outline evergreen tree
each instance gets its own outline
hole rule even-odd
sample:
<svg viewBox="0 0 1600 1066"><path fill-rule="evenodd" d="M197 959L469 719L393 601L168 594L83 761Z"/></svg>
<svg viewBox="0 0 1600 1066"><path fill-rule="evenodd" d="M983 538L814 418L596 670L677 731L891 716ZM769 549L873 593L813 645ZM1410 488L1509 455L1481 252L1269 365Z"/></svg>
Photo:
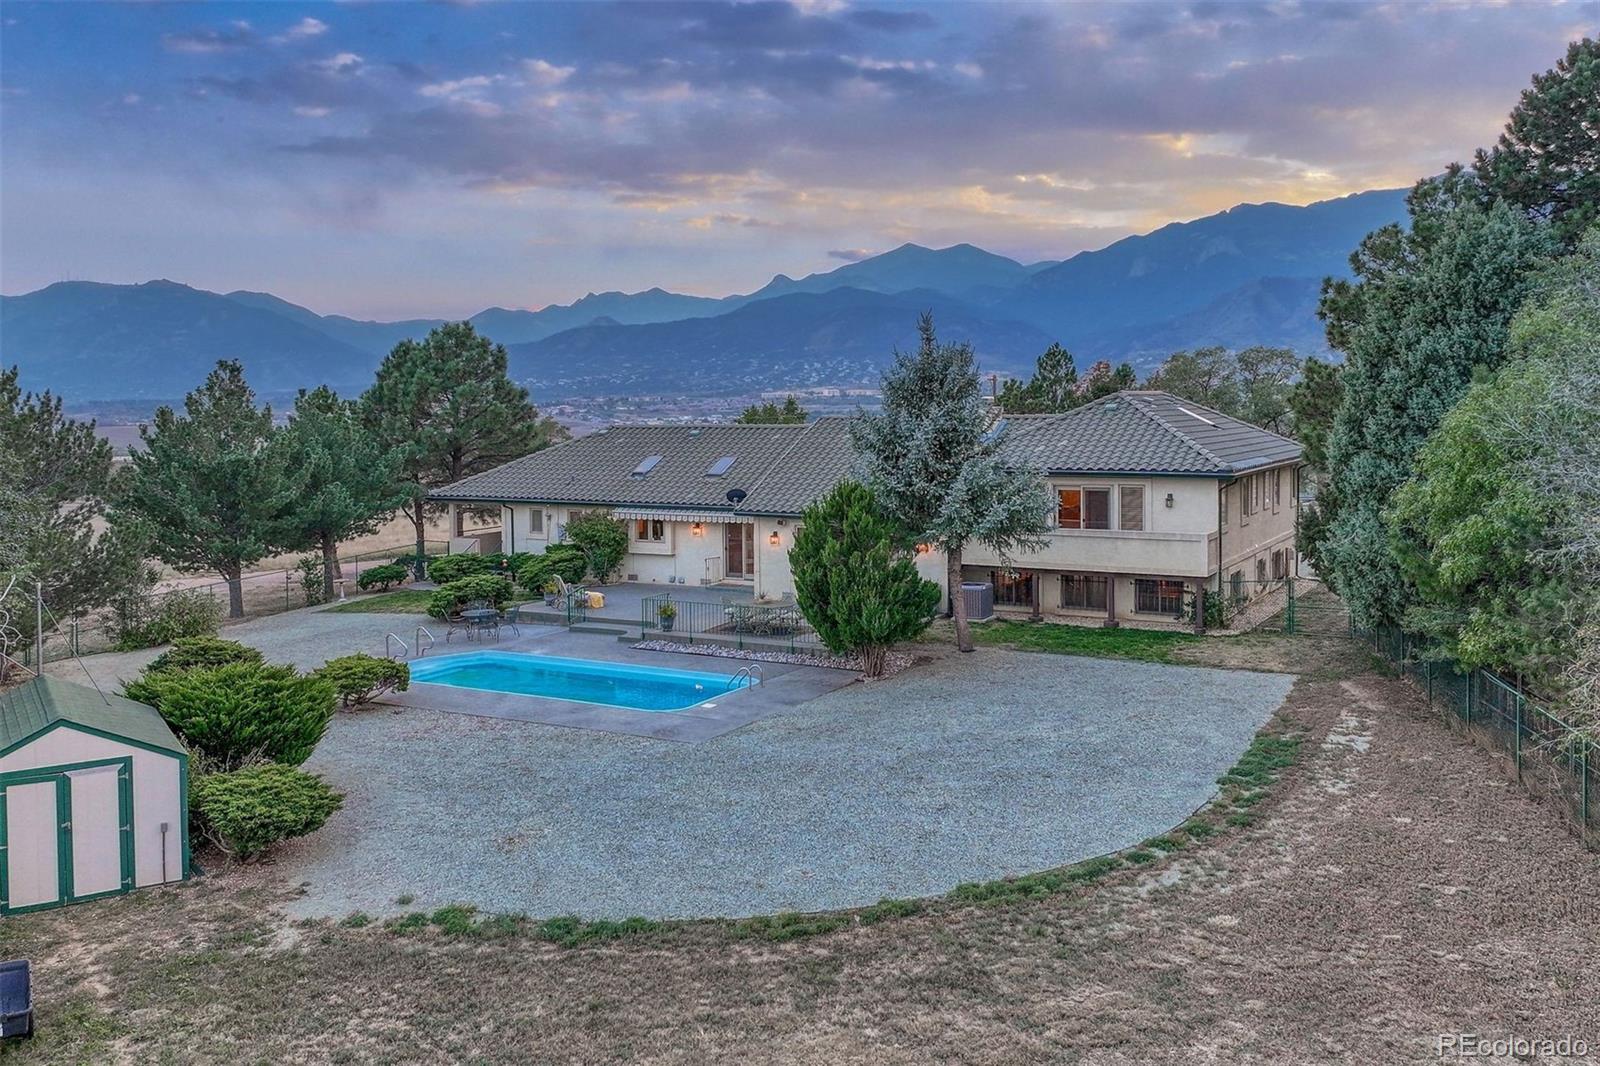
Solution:
<svg viewBox="0 0 1600 1066"><path fill-rule="evenodd" d="M1565 246L1575 245L1588 226L1600 219L1600 101L1600 41L1585 38L1572 44L1554 69L1535 76L1531 88L1523 92L1494 148L1477 151L1473 166L1488 198L1507 201L1529 212L1536 219L1550 223Z"/></svg>
<svg viewBox="0 0 1600 1066"><path fill-rule="evenodd" d="M103 604L128 586L131 574L139 570L143 547L130 538L99 528L113 484L112 446L96 434L94 423L66 418L61 399L47 392L35 394L21 390L18 369L0 370L0 591L14 575L26 586L30 600L36 583L42 587L45 605L56 618L78 615ZM30 610L12 612L12 623L25 640L32 638L36 615Z"/></svg>
<svg viewBox="0 0 1600 1066"><path fill-rule="evenodd" d="M241 571L279 546L273 542L295 489L272 445L274 432L270 407L258 407L238 361L219 361L202 386L186 397L182 415L163 405L149 426L141 429L142 447L132 452L130 466L112 513L113 522L147 537L157 558L183 572L216 571L228 585L230 618L243 616Z"/></svg>
<svg viewBox="0 0 1600 1066"><path fill-rule="evenodd" d="M1069 410L1082 402L1078 390L1078 379L1073 357L1070 352L1058 343L1053 343L1037 360L1033 377L1025 384L1014 379L1008 380L1002 388L998 400L999 408L1009 414L1042 413L1057 413Z"/></svg>
<svg viewBox="0 0 1600 1066"><path fill-rule="evenodd" d="M1383 513L1395 488L1410 475L1418 448L1466 388L1476 370L1492 370L1502 361L1510 318L1527 293L1531 272L1555 246L1551 233L1502 203L1483 208L1467 195L1466 178L1456 173L1421 182L1410 197L1411 229L1391 225L1368 235L1352 258L1354 281L1327 281L1319 312L1328 324L1329 343L1347 353L1342 401L1327 443L1331 480L1319 503L1324 515L1310 552L1347 601L1357 622L1366 626L1399 623L1416 596L1397 563Z"/></svg>
<svg viewBox="0 0 1600 1066"><path fill-rule="evenodd" d="M781 406L769 401L763 404L748 406L734 421L739 424L804 424L808 419L808 412L799 404L794 396L790 394Z"/></svg>
<svg viewBox="0 0 1600 1066"><path fill-rule="evenodd" d="M1113 370L1109 361L1103 360L1094 363L1080 383L1079 392L1079 403L1084 404L1116 392L1137 388L1137 376L1131 364L1124 361Z"/></svg>
<svg viewBox="0 0 1600 1066"><path fill-rule="evenodd" d="M1310 357L1302 364L1300 380L1291 389L1288 400L1292 421L1291 434L1304 445L1303 459L1315 475L1325 475L1328 469L1327 441L1335 415L1341 405L1343 393L1342 375L1344 367Z"/></svg>
<svg viewBox="0 0 1600 1066"><path fill-rule="evenodd" d="M1227 349L1219 345L1191 350L1174 352L1148 377L1143 386L1147 389L1160 390L1227 414L1238 416L1243 408L1238 365Z"/></svg>
<svg viewBox="0 0 1600 1066"><path fill-rule="evenodd" d="M1005 556L1011 551L1044 546L1051 500L1039 472L1002 463L998 453L1001 434L991 427L970 344L939 344L930 314L919 321L920 345L916 353L896 352L894 366L883 375L883 411L854 419L850 430L866 482L885 511L916 540L936 545L947 554L947 578L958 647L965 652L973 648L960 587L963 548L974 540Z"/></svg>
<svg viewBox="0 0 1600 1066"><path fill-rule="evenodd" d="M360 400L363 421L383 450L396 455L408 498L404 506L415 528L417 577L425 577L425 540L427 516L437 509L427 502L428 490L492 468L546 446L566 434L556 422L538 414L526 391L508 378L506 348L478 335L470 323L460 321L435 328L423 341L405 340L396 345L380 366L375 382Z"/></svg>
<svg viewBox="0 0 1600 1066"><path fill-rule="evenodd" d="M898 642L911 639L926 629L938 607L939 586L922 578L903 546L904 532L879 509L870 489L848 480L806 510L790 553L798 605L831 652L841 655L858 655L867 676L881 676L888 650Z"/></svg>
<svg viewBox="0 0 1600 1066"><path fill-rule="evenodd" d="M322 555L323 600L331 599L338 568L337 551L339 541L375 532L383 518L406 503L410 495L400 480L398 455L384 450L361 423L355 405L340 398L326 386L300 391L287 426L275 438L281 464L294 483L290 506L273 538L277 544L288 550L319 549Z"/></svg>

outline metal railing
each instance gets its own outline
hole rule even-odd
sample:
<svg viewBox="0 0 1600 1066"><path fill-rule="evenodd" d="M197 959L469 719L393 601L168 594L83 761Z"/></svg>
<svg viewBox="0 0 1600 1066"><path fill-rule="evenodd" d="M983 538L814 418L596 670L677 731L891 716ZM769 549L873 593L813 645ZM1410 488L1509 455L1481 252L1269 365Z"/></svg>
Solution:
<svg viewBox="0 0 1600 1066"><path fill-rule="evenodd" d="M753 687L764 684L764 669L757 663L751 663L741 668L730 676L725 687L725 692L740 687L738 683L742 677L747 683L745 687Z"/></svg>
<svg viewBox="0 0 1600 1066"><path fill-rule="evenodd" d="M644 597L641 603L641 628L644 633L686 643L714 643L741 649L812 651L822 648L821 640L797 607L761 605L746 603L681 600L668 596ZM670 613L662 611L670 605Z"/></svg>
<svg viewBox="0 0 1600 1066"><path fill-rule="evenodd" d="M401 648L403 658L410 658L410 650L405 641L393 632L388 632L385 638L384 654L385 658L393 659L392 649L393 645L397 645Z"/></svg>
<svg viewBox="0 0 1600 1066"><path fill-rule="evenodd" d="M436 643L435 637L426 626L418 625L414 636L415 652L416 657L422 657L428 649L433 647ZM426 638L427 644L423 643Z"/></svg>
<svg viewBox="0 0 1600 1066"><path fill-rule="evenodd" d="M1561 805L1588 844L1600 847L1600 748L1600 740L1559 716L1524 690L1485 669L1466 669L1442 654L1435 645L1393 627L1357 631L1421 689L1432 706L1476 736L1512 756L1516 779L1532 792L1554 792L1564 801Z"/></svg>

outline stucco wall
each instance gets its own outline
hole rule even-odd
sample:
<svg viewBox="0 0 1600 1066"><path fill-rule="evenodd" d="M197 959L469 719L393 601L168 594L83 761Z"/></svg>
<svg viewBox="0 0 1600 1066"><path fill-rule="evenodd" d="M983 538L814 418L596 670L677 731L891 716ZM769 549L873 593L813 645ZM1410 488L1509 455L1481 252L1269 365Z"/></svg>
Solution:
<svg viewBox="0 0 1600 1066"><path fill-rule="evenodd" d="M175 881L182 879L182 835L188 813L180 797L180 759L77 730L64 724L0 759L0 773L105 759L132 756L132 785L134 816L135 884L142 886L162 883L161 822L168 823L166 863L168 880Z"/></svg>

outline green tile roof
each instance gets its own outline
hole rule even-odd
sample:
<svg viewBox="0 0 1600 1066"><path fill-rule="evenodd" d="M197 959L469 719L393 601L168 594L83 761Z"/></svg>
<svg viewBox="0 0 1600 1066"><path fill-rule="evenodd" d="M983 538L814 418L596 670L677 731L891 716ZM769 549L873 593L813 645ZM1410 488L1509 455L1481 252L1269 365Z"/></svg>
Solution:
<svg viewBox="0 0 1600 1066"><path fill-rule="evenodd" d="M0 751L4 751L60 723L66 723L129 740L142 745L184 754L185 750L155 709L112 693L101 694L97 689L42 676L10 690L0 691Z"/></svg>

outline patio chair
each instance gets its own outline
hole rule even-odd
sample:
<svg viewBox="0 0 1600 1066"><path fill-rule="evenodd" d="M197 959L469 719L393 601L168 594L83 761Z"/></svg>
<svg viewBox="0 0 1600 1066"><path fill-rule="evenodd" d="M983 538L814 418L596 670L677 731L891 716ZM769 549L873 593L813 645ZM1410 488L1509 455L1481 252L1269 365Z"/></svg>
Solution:
<svg viewBox="0 0 1600 1066"><path fill-rule="evenodd" d="M478 599L469 602L462 611L468 630L469 640L474 633L480 633L486 636L492 635L498 638L498 631L501 615L489 599Z"/></svg>
<svg viewBox="0 0 1600 1066"><path fill-rule="evenodd" d="M553 579L557 588L557 606L564 610L579 602L587 603L588 587L581 585L571 586L559 575L555 575Z"/></svg>
<svg viewBox="0 0 1600 1066"><path fill-rule="evenodd" d="M515 636L520 636L519 624L520 620L519 614L523 605L517 605L506 610L502 610L499 615L499 623L510 628Z"/></svg>

